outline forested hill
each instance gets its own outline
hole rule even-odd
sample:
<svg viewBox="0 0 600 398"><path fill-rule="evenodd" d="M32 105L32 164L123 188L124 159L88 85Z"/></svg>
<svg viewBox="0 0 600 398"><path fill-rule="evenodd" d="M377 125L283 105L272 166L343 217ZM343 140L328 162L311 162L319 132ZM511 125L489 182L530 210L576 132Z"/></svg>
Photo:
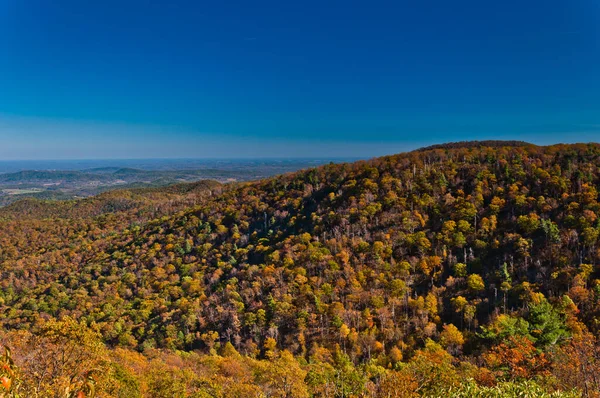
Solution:
<svg viewBox="0 0 600 398"><path fill-rule="evenodd" d="M264 359L294 361L303 379L288 396L378 396L385 383L397 383L421 395L459 386L470 377L479 388L536 378L536 388L588 391L595 381L577 366L599 354L594 335L600 333L599 213L600 144L537 146L526 143L491 143L443 145L367 161L329 165L258 181L209 190L194 198L194 207L164 207L151 217L140 217L138 205L107 216L92 205L83 206L92 216L78 220L76 228L55 219L48 209L22 223L14 219L0 220L1 322L5 330L26 329L36 334L44 320L68 316L100 332L106 345L150 353L158 349L221 353L224 347L249 361ZM77 201L57 205L60 218L79 205ZM175 190L164 198L174 204L172 195L186 195ZM249 385L260 385L260 380L250 378ZM326 395L325 386L338 389ZM24 203L12 205L23 212Z"/></svg>
<svg viewBox="0 0 600 398"><path fill-rule="evenodd" d="M124 189L115 189L89 198L66 200L42 200L34 198L22 199L0 208L0 219L21 221L25 219L92 219L101 215L117 216L122 213L135 214L147 213L145 219L167 215L175 209L181 210L192 206L206 193L220 193L223 187L219 182L211 180L201 180L196 182L175 184L163 187Z"/></svg>
<svg viewBox="0 0 600 398"><path fill-rule="evenodd" d="M492 140L487 140L485 141L471 141L453 142L441 144L437 144L417 149L416 151L425 151L439 149L454 149L477 148L481 148L488 147L486 148L507 147L515 147L534 146L536 145L523 141L514 141Z"/></svg>

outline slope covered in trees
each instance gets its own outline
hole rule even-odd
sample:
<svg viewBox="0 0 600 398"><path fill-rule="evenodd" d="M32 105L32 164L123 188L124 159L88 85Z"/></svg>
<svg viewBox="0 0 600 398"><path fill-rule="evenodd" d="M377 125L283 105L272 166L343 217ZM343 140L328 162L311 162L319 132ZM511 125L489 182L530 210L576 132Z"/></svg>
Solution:
<svg viewBox="0 0 600 398"><path fill-rule="evenodd" d="M600 385L595 375L599 367L600 352L594 336L600 331L599 219L600 145L590 144L541 147L528 144L497 142L440 146L351 164L334 164L251 183L138 191L116 191L91 199L56 204L19 202L3 210L0 223L1 317L6 345L32 350L26 339L44 339L59 319L61 333L70 333L74 323L108 346L112 365L133 378L144 372L124 368L122 357L143 354L137 362L150 361L187 377L179 396L321 396L325 397L447 395L517 396L520 389L592 396ZM227 377L237 379L248 390L233 393L223 390ZM138 395L160 396L143 379ZM277 373L279 368L296 369L291 376Z"/></svg>

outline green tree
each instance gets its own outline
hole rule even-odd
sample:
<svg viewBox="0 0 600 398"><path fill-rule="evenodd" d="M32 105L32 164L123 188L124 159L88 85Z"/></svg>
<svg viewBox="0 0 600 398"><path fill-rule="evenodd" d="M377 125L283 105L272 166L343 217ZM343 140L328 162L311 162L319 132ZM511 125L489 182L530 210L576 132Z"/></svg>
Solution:
<svg viewBox="0 0 600 398"><path fill-rule="evenodd" d="M550 345L554 345L565 339L570 335L565 323L565 317L556 310L546 299L542 299L539 303L530 306L527 318L529 325L530 334L535 340L537 346L544 348Z"/></svg>

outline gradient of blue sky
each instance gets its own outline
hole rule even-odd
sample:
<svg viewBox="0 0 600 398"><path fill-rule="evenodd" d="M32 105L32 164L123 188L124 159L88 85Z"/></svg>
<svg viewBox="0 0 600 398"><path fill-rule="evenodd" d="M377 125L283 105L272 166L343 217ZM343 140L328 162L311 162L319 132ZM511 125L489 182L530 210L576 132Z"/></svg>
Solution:
<svg viewBox="0 0 600 398"><path fill-rule="evenodd" d="M398 152L426 144L471 139L522 139L538 143L600 141L600 3L596 0L533 0L477 1L473 0L377 1L160 1L0 0L0 155L1 159L191 157L372 156Z"/></svg>

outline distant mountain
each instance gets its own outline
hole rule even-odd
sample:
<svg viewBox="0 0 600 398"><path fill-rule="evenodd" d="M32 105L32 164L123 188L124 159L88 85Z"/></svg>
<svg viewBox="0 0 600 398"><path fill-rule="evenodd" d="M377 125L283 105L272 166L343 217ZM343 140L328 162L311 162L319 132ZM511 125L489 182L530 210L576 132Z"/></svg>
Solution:
<svg viewBox="0 0 600 398"><path fill-rule="evenodd" d="M88 180L92 177L86 173L77 171L48 171L27 170L11 173L0 174L0 181L5 183L12 182L53 181L67 180L72 181Z"/></svg>
<svg viewBox="0 0 600 398"><path fill-rule="evenodd" d="M113 173L121 169L121 167L99 167L95 168L87 169L82 170L82 172L87 173Z"/></svg>
<svg viewBox="0 0 600 398"><path fill-rule="evenodd" d="M121 168L119 169L114 171L112 174L116 176L129 177L127 176L149 175L161 175L159 176L175 173L173 172L169 172L147 171L130 168ZM179 172L182 173L184 172Z"/></svg>

